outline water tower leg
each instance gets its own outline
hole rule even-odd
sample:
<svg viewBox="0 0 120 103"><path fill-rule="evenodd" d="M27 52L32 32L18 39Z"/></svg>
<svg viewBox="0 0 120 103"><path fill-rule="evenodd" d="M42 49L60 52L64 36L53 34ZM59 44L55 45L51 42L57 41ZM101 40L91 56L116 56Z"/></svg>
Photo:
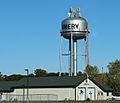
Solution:
<svg viewBox="0 0 120 103"><path fill-rule="evenodd" d="M69 40L69 76L71 76L71 40Z"/></svg>
<svg viewBox="0 0 120 103"><path fill-rule="evenodd" d="M89 57L88 44L88 34L86 34L85 43L85 64L86 62L85 68L88 64L89 66Z"/></svg>
<svg viewBox="0 0 120 103"><path fill-rule="evenodd" d="M59 56L60 62L60 67L59 76L61 76L62 68L62 35L60 35L60 49L59 54L60 52Z"/></svg>
<svg viewBox="0 0 120 103"><path fill-rule="evenodd" d="M69 76L72 76L73 71L72 73L73 67L73 33L71 31L71 38L69 40L69 65L70 63L69 68Z"/></svg>
<svg viewBox="0 0 120 103"><path fill-rule="evenodd" d="M74 40L73 43L73 54L74 52L73 57L74 55L73 60L73 68L74 76L77 76L77 40Z"/></svg>

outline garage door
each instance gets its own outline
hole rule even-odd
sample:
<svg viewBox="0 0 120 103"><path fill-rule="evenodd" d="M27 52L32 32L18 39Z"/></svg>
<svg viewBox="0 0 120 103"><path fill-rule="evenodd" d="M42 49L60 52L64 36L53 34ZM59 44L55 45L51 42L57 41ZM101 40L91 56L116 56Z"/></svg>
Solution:
<svg viewBox="0 0 120 103"><path fill-rule="evenodd" d="M85 100L85 90L86 92L85 88L79 88L79 100Z"/></svg>
<svg viewBox="0 0 120 103"><path fill-rule="evenodd" d="M87 91L88 97L89 98L92 100L95 100L95 88L88 88L88 93Z"/></svg>

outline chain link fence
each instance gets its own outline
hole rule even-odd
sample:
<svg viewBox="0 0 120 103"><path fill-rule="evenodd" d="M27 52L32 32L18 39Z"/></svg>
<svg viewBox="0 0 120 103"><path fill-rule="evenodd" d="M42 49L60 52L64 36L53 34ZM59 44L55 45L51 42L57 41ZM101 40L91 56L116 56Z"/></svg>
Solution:
<svg viewBox="0 0 120 103"><path fill-rule="evenodd" d="M42 102L43 100L43 102L46 101L48 102L46 103L52 102L50 101L54 101L54 103L57 103L58 99L58 96L54 94L29 94L29 96L25 95L24 96L22 95L18 95L8 94L10 95L6 94L4 100L2 101L7 102L9 101L9 103L16 102L14 103L19 103L17 102L22 103L26 103L27 102L28 103L33 101L37 101L35 102L40 101Z"/></svg>

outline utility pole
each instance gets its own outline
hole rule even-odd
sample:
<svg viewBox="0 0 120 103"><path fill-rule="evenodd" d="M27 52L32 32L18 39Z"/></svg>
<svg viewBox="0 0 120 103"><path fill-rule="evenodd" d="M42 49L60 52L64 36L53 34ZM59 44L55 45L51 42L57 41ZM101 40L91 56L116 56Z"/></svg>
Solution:
<svg viewBox="0 0 120 103"><path fill-rule="evenodd" d="M29 83L29 69L26 68L25 70L27 73L27 82L26 80L27 86L27 98L26 99L28 103L29 103L29 87L28 89Z"/></svg>

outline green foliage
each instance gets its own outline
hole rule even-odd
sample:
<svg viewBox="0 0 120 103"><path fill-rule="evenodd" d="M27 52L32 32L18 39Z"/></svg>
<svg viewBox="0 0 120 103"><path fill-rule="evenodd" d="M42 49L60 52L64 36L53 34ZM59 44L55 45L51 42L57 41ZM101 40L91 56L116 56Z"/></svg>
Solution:
<svg viewBox="0 0 120 103"><path fill-rule="evenodd" d="M81 76L82 74L83 73L79 71L77 74L77 76Z"/></svg>
<svg viewBox="0 0 120 103"><path fill-rule="evenodd" d="M52 73L48 73L47 76L59 76L59 71L58 73L50 72Z"/></svg>
<svg viewBox="0 0 120 103"><path fill-rule="evenodd" d="M99 70L97 66L86 65L88 66L86 67L85 72L89 75L95 75L99 73Z"/></svg>
<svg viewBox="0 0 120 103"><path fill-rule="evenodd" d="M107 85L109 85L113 90L113 95L114 95L118 96L116 95L120 96L120 74L116 75L107 74L107 80L108 78Z"/></svg>
<svg viewBox="0 0 120 103"><path fill-rule="evenodd" d="M110 62L107 66L109 71L109 74L113 75L120 74L120 60L115 60L114 62Z"/></svg>
<svg viewBox="0 0 120 103"><path fill-rule="evenodd" d="M107 81L108 81L106 74L107 73L101 73L103 74L99 74L95 75L93 79L98 83L99 83L103 85L107 85Z"/></svg>
<svg viewBox="0 0 120 103"><path fill-rule="evenodd" d="M40 76L46 76L47 75L47 71L43 69L36 69L34 72L35 76L39 77Z"/></svg>
<svg viewBox="0 0 120 103"><path fill-rule="evenodd" d="M107 74L107 79L108 79L107 83L112 89L113 87L113 95L119 95L120 97L120 59L119 61L118 59L114 61L109 63L107 66L109 71L109 74Z"/></svg>
<svg viewBox="0 0 120 103"><path fill-rule="evenodd" d="M14 81L22 79L24 76L19 74L14 74L7 76L4 78L8 81Z"/></svg>
<svg viewBox="0 0 120 103"><path fill-rule="evenodd" d="M4 81L5 79L4 75L0 72L0 81Z"/></svg>

